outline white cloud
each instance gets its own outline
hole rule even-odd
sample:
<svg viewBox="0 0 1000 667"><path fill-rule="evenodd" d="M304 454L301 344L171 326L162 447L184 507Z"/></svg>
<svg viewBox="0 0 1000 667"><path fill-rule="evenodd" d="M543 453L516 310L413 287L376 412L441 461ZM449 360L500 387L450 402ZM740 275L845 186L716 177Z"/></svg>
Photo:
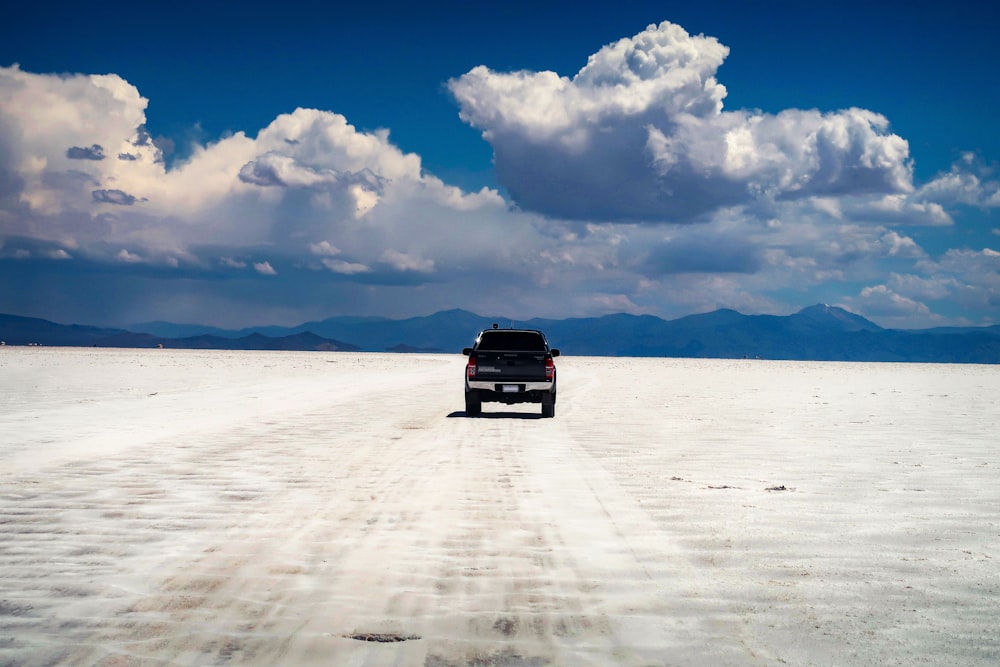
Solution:
<svg viewBox="0 0 1000 667"><path fill-rule="evenodd" d="M525 71L506 74L494 72L483 66L476 67L467 74L449 82L449 87L461 104L463 120L484 130L484 134L490 141L507 136L522 136L533 142L561 145L571 150L585 150L599 128L608 121L619 124L622 118L655 116L670 117L681 113L705 116L718 114L726 89L714 80L714 73L729 52L712 37L690 37L680 26L664 23L650 28L631 39L623 39L591 56L586 66L572 79L549 72L534 73Z"/></svg>
<svg viewBox="0 0 1000 667"><path fill-rule="evenodd" d="M970 312L991 312L1000 307L1000 253L989 247L981 250L961 249L948 250L936 259L925 257L913 263L914 273L905 275L893 274L888 284L897 292L916 298L947 303L949 307L959 307Z"/></svg>
<svg viewBox="0 0 1000 667"><path fill-rule="evenodd" d="M918 196L927 200L949 204L961 204L985 208L1000 207L1000 181L990 178L993 171L978 164L973 156L966 155L962 160L953 165L950 172L941 174L918 190Z"/></svg>
<svg viewBox="0 0 1000 667"><path fill-rule="evenodd" d="M125 249L121 249L115 256L118 261L129 264L143 263L144 259L140 255L130 252Z"/></svg>
<svg viewBox="0 0 1000 667"><path fill-rule="evenodd" d="M115 180L125 162L116 156L126 153L138 159L128 161L132 172L152 170L160 155L155 146L141 141L139 129L144 125L147 100L139 95L138 90L116 75L36 75L22 71L16 66L0 69L0 125L6 126L0 158L0 168L16 173L20 180L19 200L33 211L45 215L58 214L82 201L90 207L95 204L91 194L104 183L109 192L130 192L129 182Z"/></svg>
<svg viewBox="0 0 1000 667"><path fill-rule="evenodd" d="M953 277L941 275L929 278L912 274L900 274L892 273L889 278L887 286L894 292L912 298L922 300L940 300L948 298L957 289L962 289L962 283Z"/></svg>
<svg viewBox="0 0 1000 667"><path fill-rule="evenodd" d="M586 220L687 222L722 207L764 199L825 195L905 193L913 190L908 142L889 132L887 119L874 112L855 108L831 113L791 110L774 115L747 111L723 112L725 89L714 77L729 50L712 37L690 35L678 26L665 22L599 50L572 79L545 72L498 73L481 66L448 83L460 106L462 119L480 130L494 148L497 176L521 207L552 216Z"/></svg>
<svg viewBox="0 0 1000 667"><path fill-rule="evenodd" d="M987 273L991 272L997 274L997 278L1000 279L1000 252L996 251L991 248L984 248L978 251L969 249L950 249L936 262L935 267L939 270L949 271L957 274L980 273Z"/></svg>
<svg viewBox="0 0 1000 667"><path fill-rule="evenodd" d="M392 249L388 249L380 257L381 261L399 271L412 271L426 273L434 271L434 260L423 259L417 256Z"/></svg>
<svg viewBox="0 0 1000 667"><path fill-rule="evenodd" d="M359 263L353 263L341 260L323 259L322 264L332 272L344 275L353 275L367 273L371 271L369 266Z"/></svg>
<svg viewBox="0 0 1000 667"><path fill-rule="evenodd" d="M901 235L894 231L888 231L881 237L880 241L885 248L888 255L894 257L923 257L925 253L923 251L912 238Z"/></svg>
<svg viewBox="0 0 1000 667"><path fill-rule="evenodd" d="M911 321L918 318L924 322L931 315L931 311L925 304L897 293L885 285L867 286L861 290L857 297L847 300L847 306L868 316L891 320L901 319L905 321Z"/></svg>
<svg viewBox="0 0 1000 667"><path fill-rule="evenodd" d="M262 275L269 276L275 276L279 274L272 266L268 260L263 262L255 263L253 265L256 272Z"/></svg>
<svg viewBox="0 0 1000 667"><path fill-rule="evenodd" d="M359 184L355 184L349 187L349 193L353 196L355 204L354 217L360 218L370 211L377 205L379 200L378 193L373 189L369 189Z"/></svg>
<svg viewBox="0 0 1000 667"><path fill-rule="evenodd" d="M389 142L388 131L359 132L339 114L303 108L278 117L252 139L242 131L195 149L187 160L168 170L144 130L146 101L129 83L114 76L60 76L32 74L10 67L0 70L0 108L3 145L12 149L0 152L0 166L18 177L3 182L18 189L2 201L16 201L21 210L3 210L4 232L81 248L82 254L100 258L106 244L127 244L133 254L145 246L150 256L182 255L208 246L213 256L204 262L237 268L240 250L266 246L293 260L347 253L353 261L337 266L339 272L359 273L380 262L391 270L427 272L437 265L433 256L452 246L456 223L469 214L505 215L506 203L490 189L469 195L423 172L419 156L402 152ZM419 235L419 246L405 256L384 258L394 238ZM470 245L476 234L469 234L466 250L475 255L486 249Z"/></svg>
<svg viewBox="0 0 1000 667"><path fill-rule="evenodd" d="M889 194L881 196L842 198L840 202L846 216L853 220L882 223L930 226L949 226L954 223L953 219L941 204L923 199L920 195L910 194Z"/></svg>
<svg viewBox="0 0 1000 667"><path fill-rule="evenodd" d="M309 248L312 253L316 255L332 257L340 254L342 251L327 241L324 240L317 243L310 244Z"/></svg>

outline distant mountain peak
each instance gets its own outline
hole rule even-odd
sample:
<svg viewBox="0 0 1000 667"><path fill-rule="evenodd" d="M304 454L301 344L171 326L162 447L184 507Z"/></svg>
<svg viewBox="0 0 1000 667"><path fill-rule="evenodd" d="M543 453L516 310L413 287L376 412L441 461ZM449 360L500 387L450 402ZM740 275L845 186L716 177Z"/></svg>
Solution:
<svg viewBox="0 0 1000 667"><path fill-rule="evenodd" d="M861 316L837 306L822 303L804 308L790 318L802 319L826 326L834 325L844 331L882 331L883 328Z"/></svg>
<svg viewBox="0 0 1000 667"><path fill-rule="evenodd" d="M820 303L802 308L797 314L818 313L826 313L840 311L849 312L841 308L832 306L825 303Z"/></svg>

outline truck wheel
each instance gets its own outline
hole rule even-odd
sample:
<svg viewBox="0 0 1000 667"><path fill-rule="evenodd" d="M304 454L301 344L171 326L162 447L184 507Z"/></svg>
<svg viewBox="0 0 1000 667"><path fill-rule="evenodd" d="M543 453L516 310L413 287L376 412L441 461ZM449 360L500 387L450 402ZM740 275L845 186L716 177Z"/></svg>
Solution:
<svg viewBox="0 0 1000 667"><path fill-rule="evenodd" d="M466 393L465 399L466 409L466 414L469 418L481 415L482 403L479 394L474 390Z"/></svg>
<svg viewBox="0 0 1000 667"><path fill-rule="evenodd" d="M555 407L555 396L549 393L544 395L543 393L541 407L541 414L543 418L550 418L554 417Z"/></svg>

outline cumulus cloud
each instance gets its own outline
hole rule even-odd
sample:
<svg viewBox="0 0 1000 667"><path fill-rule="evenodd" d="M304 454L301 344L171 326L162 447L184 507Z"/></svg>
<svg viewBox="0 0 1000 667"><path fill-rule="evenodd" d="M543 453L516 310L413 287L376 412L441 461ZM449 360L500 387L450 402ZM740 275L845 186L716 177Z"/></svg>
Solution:
<svg viewBox="0 0 1000 667"><path fill-rule="evenodd" d="M924 252L912 238L901 235L895 231L888 231L879 239L886 249L887 255L895 257L920 257L924 256Z"/></svg>
<svg viewBox="0 0 1000 667"><path fill-rule="evenodd" d="M390 248L385 251L381 256L381 261L389 265L399 271L412 271L426 273L434 271L434 261L430 259L425 259Z"/></svg>
<svg viewBox="0 0 1000 667"><path fill-rule="evenodd" d="M944 304L950 309L958 307L970 312L988 312L1000 306L1000 253L990 248L978 250L952 248L936 259L924 255L912 265L913 272L907 273L892 272L885 283L867 286L855 297L849 300L852 306L872 316L884 317L888 323L905 328L934 326L946 323L943 317L934 313L929 304ZM984 321L971 318L961 318L953 324L985 324L996 323L991 318Z"/></svg>
<svg viewBox="0 0 1000 667"><path fill-rule="evenodd" d="M862 108L831 112L788 110L775 115L749 111L723 111L724 87L714 76L730 50L712 37L690 35L679 26L665 22L603 48L571 79L551 72L500 73L481 66L448 83L461 108L461 119L481 130L494 149L497 177L522 208L553 216L584 220L688 222L722 207L746 203L762 198L783 199L825 195L907 193L913 189L908 142L889 131L887 118Z"/></svg>
<svg viewBox="0 0 1000 667"><path fill-rule="evenodd" d="M950 249L936 261L925 262L922 266L931 269L951 272L958 275L964 275L970 273L980 273L993 272L1000 280L1000 252L991 248L984 248L980 250L966 249Z"/></svg>
<svg viewBox="0 0 1000 667"><path fill-rule="evenodd" d="M911 274L902 274L892 273L886 287L894 292L922 301L946 299L958 289L962 289L962 283L952 276L940 275L928 277Z"/></svg>
<svg viewBox="0 0 1000 667"><path fill-rule="evenodd" d="M144 261L142 257L125 249L120 249L115 256L118 261L128 264L134 264L141 263Z"/></svg>
<svg viewBox="0 0 1000 667"><path fill-rule="evenodd" d="M0 68L0 128L4 128L0 169L17 175L17 200L32 217L40 216L44 219L31 229L32 235L53 232L52 217L102 203L92 197L92 190L117 190L134 193L133 175L149 172L159 152L151 146L138 146L147 102L134 87L116 75L35 75L14 67ZM106 154L128 153L137 157L135 162L105 159ZM18 218L24 224L26 216Z"/></svg>
<svg viewBox="0 0 1000 667"><path fill-rule="evenodd" d="M885 285L878 285L863 288L857 298L853 300L853 305L861 307L866 314L878 316L900 317L911 318L915 316L924 317L930 315L930 310L925 304L894 292L891 288Z"/></svg>
<svg viewBox="0 0 1000 667"><path fill-rule="evenodd" d="M254 263L253 265L256 272L262 275L269 276L274 276L278 275L278 273L267 260L262 262Z"/></svg>
<svg viewBox="0 0 1000 667"><path fill-rule="evenodd" d="M919 189L917 194L921 199L948 204L960 204L984 208L993 208L1000 207L1000 181L995 178L994 170L979 163L974 155L966 154L958 163L954 164L948 173L939 174L936 178Z"/></svg>
<svg viewBox="0 0 1000 667"><path fill-rule="evenodd" d="M389 131L360 132L338 113L303 108L280 116L253 137L240 131L210 144L195 147L190 157L168 169L144 125L147 102L132 85L115 76L41 75L0 67L0 140L11 149L0 152L0 174L11 175L4 233L78 246L83 254L99 259L108 244L126 243L134 255L144 245L160 264L194 268L216 266L235 268L233 259L265 245L294 264L310 257L340 255L351 258L325 268L347 275L377 271L428 273L438 264L433 257L452 243L455 228L470 212L502 217L508 206L496 192L465 193L424 172L419 156L401 151L389 141ZM403 252L392 239L415 236L414 247ZM256 273L269 276L274 266L260 263ZM468 245L470 254L485 253L485 248ZM119 160L95 159L107 154L120 156Z"/></svg>
<svg viewBox="0 0 1000 667"><path fill-rule="evenodd" d="M886 195L864 199L854 198L844 198L841 203L845 210L846 217L856 220L894 224L937 226L953 225L953 218L940 203L926 199L923 195L905 194L886 194Z"/></svg>
<svg viewBox="0 0 1000 667"><path fill-rule="evenodd" d="M371 268L365 264L354 262L350 262L342 260L324 259L320 261L326 268L335 273L345 275L352 275L363 274L371 272Z"/></svg>
<svg viewBox="0 0 1000 667"><path fill-rule="evenodd" d="M335 256L341 253L340 249L325 240L319 242L310 244L309 248L312 253L316 255L327 256Z"/></svg>

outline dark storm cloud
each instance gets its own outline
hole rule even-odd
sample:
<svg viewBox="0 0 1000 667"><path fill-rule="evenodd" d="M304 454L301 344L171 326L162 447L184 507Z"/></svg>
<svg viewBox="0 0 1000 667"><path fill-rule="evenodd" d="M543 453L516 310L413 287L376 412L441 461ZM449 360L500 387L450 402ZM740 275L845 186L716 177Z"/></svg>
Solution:
<svg viewBox="0 0 1000 667"><path fill-rule="evenodd" d="M99 161L105 158L103 147L97 144L87 147L77 147L79 146L70 147L66 152L66 157L70 159Z"/></svg>
<svg viewBox="0 0 1000 667"><path fill-rule="evenodd" d="M164 155L170 155L174 153L176 149L176 145L174 141L167 137L158 137L152 140L153 145Z"/></svg>
<svg viewBox="0 0 1000 667"><path fill-rule="evenodd" d="M135 204L139 199L121 190L115 189L102 189L91 192L94 201L102 203L106 203L124 206L130 206Z"/></svg>
<svg viewBox="0 0 1000 667"><path fill-rule="evenodd" d="M136 131L137 135L133 145L137 147L149 146L152 142L152 137L144 125L140 125Z"/></svg>
<svg viewBox="0 0 1000 667"><path fill-rule="evenodd" d="M239 171L239 179L245 183L261 186L302 187L348 187L354 185L359 185L373 192L381 192L386 181L366 168L356 172L335 170L328 168L318 169L291 156L270 152L245 164Z"/></svg>
<svg viewBox="0 0 1000 667"><path fill-rule="evenodd" d="M642 271L652 276L685 273L724 273L751 274L760 271L762 267L760 249L743 243L735 239L717 238L696 238L664 243L652 249L642 263Z"/></svg>

